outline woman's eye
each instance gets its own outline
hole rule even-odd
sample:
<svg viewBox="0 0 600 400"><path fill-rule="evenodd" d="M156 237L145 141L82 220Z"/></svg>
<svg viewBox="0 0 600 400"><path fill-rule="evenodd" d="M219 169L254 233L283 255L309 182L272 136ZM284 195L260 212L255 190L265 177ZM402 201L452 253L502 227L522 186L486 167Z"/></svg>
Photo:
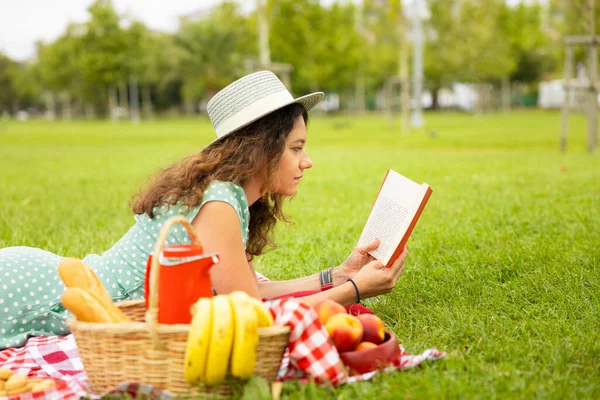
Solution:
<svg viewBox="0 0 600 400"><path fill-rule="evenodd" d="M302 147L297 147L293 149L295 152L299 152L302 151Z"/></svg>

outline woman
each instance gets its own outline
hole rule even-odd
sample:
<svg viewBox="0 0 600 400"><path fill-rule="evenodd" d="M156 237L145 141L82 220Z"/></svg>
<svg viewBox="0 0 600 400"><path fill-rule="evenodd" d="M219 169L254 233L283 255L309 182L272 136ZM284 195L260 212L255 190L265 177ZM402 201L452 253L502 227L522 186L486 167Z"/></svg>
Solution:
<svg viewBox="0 0 600 400"><path fill-rule="evenodd" d="M251 260L273 246L272 233L277 220L288 221L282 212L283 198L294 196L305 171L313 166L306 152L308 111L324 97L320 92L294 99L275 75L266 70L242 77L217 93L208 105L208 113L218 138L199 152L160 172L145 190L136 196L133 208L136 223L113 247L101 255L89 255L83 259L96 273L114 301L143 298L143 285L147 257L152 252L163 222L175 215L185 215L195 228L206 252L219 252L221 262L210 270L214 291L220 293L242 290L257 298L271 299L295 292L314 293L303 297L303 302L310 305L324 299L332 299L344 305L391 291L401 273L407 253L406 249L391 268L387 268L367 254L379 245L376 241L362 248L356 247L343 264L310 276L288 281L258 282ZM65 322L67 314L59 301L64 287L56 271L62 257L36 248L12 247L0 250L0 349L23 345L30 336L68 334ZM184 228L174 227L167 238L167 244L190 243Z"/></svg>

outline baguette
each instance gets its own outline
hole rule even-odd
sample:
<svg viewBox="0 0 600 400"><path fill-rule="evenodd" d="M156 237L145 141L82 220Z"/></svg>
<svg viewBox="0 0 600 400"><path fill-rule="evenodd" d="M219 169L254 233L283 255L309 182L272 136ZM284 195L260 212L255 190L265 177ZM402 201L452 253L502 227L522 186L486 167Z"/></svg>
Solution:
<svg viewBox="0 0 600 400"><path fill-rule="evenodd" d="M33 393L45 391L51 387L55 386L55 384L53 380L49 379L45 379L37 383L31 388L31 392Z"/></svg>
<svg viewBox="0 0 600 400"><path fill-rule="evenodd" d="M27 376L23 374L13 374L5 383L4 388L7 392L23 388L26 388L27 380Z"/></svg>
<svg viewBox="0 0 600 400"><path fill-rule="evenodd" d="M66 289L61 297L61 301L64 307L73 313L79 321L88 322L111 323L116 322L109 313L107 309L94 297L87 291L80 288L75 287Z"/></svg>
<svg viewBox="0 0 600 400"><path fill-rule="evenodd" d="M102 306L103 306L111 317L112 322L131 322L131 319L126 315L115 305L107 291L92 269L84 262L80 260L72 258L66 258L58 265L58 271L61 278L67 288L77 288L85 290L91 296Z"/></svg>
<svg viewBox="0 0 600 400"><path fill-rule="evenodd" d="M0 380L8 380L13 374L13 373L10 369L4 368L0 368Z"/></svg>

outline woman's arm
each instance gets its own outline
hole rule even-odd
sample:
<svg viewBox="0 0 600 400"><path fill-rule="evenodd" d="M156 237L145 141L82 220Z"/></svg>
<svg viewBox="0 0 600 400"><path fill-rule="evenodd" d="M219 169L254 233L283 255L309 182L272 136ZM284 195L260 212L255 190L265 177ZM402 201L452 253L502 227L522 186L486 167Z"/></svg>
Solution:
<svg viewBox="0 0 600 400"><path fill-rule="evenodd" d="M302 291L316 291L321 290L321 286L319 272L305 277L290 280L261 282L258 284L261 296L264 298L270 299L290 293ZM341 285L347 282L348 276L341 267L335 267L332 272L333 286L336 287Z"/></svg>
<svg viewBox="0 0 600 400"><path fill-rule="evenodd" d="M405 260L408 255L408 250L405 246L399 258L388 268L376 259L362 268L353 278L354 284L341 276L344 271L342 267L334 268L334 288L311 295L299 298L304 303L311 306L322 300L329 299L344 305L356 304L359 299L365 299L390 292L394 288L399 276L403 273ZM262 298L272 298L282 294L291 293L303 290L320 290L320 283L318 273L307 277L289 281L279 281L265 282L258 284L262 295L270 292L280 294L264 296Z"/></svg>
<svg viewBox="0 0 600 400"><path fill-rule="evenodd" d="M261 298L254 272L249 268L241 234L241 226L239 218L232 206L227 203L219 201L211 201L202 206L192 223L197 233L206 253L215 252L219 253L220 262L211 268L210 273L212 284L217 293L227 294L233 291L243 291L256 298Z"/></svg>
<svg viewBox="0 0 600 400"><path fill-rule="evenodd" d="M347 282L349 278L354 278L359 271L366 265L375 259L368 253L379 246L379 240L377 239L370 243L360 246L356 246L348 258L341 265L334 268L332 274L333 286L339 286ZM294 292L312 290L320 290L320 281L318 273L306 277L284 281L275 281L259 283L259 288L263 298L274 298L286 294ZM254 273L254 268L249 261L250 268Z"/></svg>

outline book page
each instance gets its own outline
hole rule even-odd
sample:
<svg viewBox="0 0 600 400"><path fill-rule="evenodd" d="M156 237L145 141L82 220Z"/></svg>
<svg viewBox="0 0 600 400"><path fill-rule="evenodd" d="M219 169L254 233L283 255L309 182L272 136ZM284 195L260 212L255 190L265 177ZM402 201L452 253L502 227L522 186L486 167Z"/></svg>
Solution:
<svg viewBox="0 0 600 400"><path fill-rule="evenodd" d="M376 238L380 239L379 247L370 253L375 258L386 264L400 242L411 222L423 196L423 190L422 185L416 183L392 170L390 170L383 184L358 241L358 245L368 244Z"/></svg>

